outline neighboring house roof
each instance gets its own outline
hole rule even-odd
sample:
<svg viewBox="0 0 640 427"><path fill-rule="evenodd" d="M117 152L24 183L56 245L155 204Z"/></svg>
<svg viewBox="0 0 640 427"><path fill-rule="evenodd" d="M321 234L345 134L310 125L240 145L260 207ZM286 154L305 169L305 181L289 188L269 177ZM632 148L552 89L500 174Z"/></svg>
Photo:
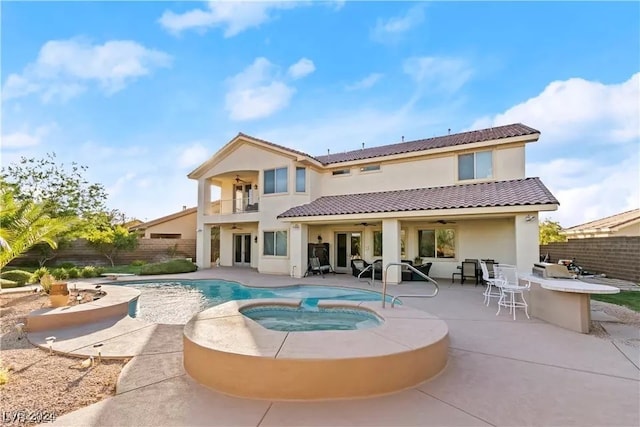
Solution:
<svg viewBox="0 0 640 427"><path fill-rule="evenodd" d="M425 188L344 195L328 196L321 197L308 204L294 207L280 214L278 218L376 213L465 208L494 207L559 204L557 200L538 178L526 178L514 180Z"/></svg>
<svg viewBox="0 0 640 427"><path fill-rule="evenodd" d="M439 148L449 147L472 143L515 137L541 134L538 130L519 123L485 129L466 132L418 140L375 147L367 148L341 153L330 154L316 157L317 160L326 165L343 162L367 159L399 154L429 150Z"/></svg>
<svg viewBox="0 0 640 427"><path fill-rule="evenodd" d="M149 221L135 226L130 229L131 231L140 230L144 230L149 227L156 225L179 218L186 215L192 214L197 212L197 207L190 208L184 209L178 212Z"/></svg>
<svg viewBox="0 0 640 427"><path fill-rule="evenodd" d="M582 224L567 228L561 231L561 234L577 234L589 232L608 231L615 231L625 226L632 225L633 223L640 222L640 208L628 211Z"/></svg>

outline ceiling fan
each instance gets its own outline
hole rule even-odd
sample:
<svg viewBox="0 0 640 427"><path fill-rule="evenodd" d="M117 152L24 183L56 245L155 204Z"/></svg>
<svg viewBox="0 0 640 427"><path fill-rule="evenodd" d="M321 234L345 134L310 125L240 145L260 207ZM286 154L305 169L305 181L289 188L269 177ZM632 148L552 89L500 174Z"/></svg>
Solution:
<svg viewBox="0 0 640 427"><path fill-rule="evenodd" d="M229 229L234 230L242 230L242 228L241 227L237 227L236 224L233 224L231 228Z"/></svg>
<svg viewBox="0 0 640 427"><path fill-rule="evenodd" d="M357 223L353 225L359 226L360 225L366 227L370 225L372 225L372 224L365 222L360 222L362 223Z"/></svg>
<svg viewBox="0 0 640 427"><path fill-rule="evenodd" d="M235 179L236 183L246 183L246 181L240 178L239 175L236 175Z"/></svg>
<svg viewBox="0 0 640 427"><path fill-rule="evenodd" d="M440 219L441 220L431 221L430 222L430 223L434 223L445 224L454 224L457 222L453 221L449 221Z"/></svg>

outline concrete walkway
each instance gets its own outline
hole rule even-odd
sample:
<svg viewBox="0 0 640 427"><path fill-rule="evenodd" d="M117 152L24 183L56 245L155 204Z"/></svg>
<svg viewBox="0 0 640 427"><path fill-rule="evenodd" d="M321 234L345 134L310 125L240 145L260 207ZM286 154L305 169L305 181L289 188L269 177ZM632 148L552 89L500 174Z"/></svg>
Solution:
<svg viewBox="0 0 640 427"><path fill-rule="evenodd" d="M367 399L323 402L276 402L242 399L226 396L194 383L182 369L181 328L157 326L157 337L148 326L113 335L100 331L111 337L105 347L126 348L126 343L136 343L136 356L125 366L118 383L116 396L59 418L54 424L66 426L341 426L351 425L384 426L475 425L640 426L640 353L626 330L614 340L568 331L518 313L518 320L513 321L506 311L496 316L495 300L489 308L482 304L482 286L452 284L444 278L439 296L431 300L405 298L404 303L437 315L449 325L451 343L449 364L438 377L413 389L390 395ZM280 286L294 283L370 287L347 275L314 276L302 279L258 274L251 270L219 269L197 272L183 277L200 278L214 277L235 280L249 285ZM428 285L421 282L390 286L391 293L421 293ZM80 349L91 347L90 340L76 343Z"/></svg>

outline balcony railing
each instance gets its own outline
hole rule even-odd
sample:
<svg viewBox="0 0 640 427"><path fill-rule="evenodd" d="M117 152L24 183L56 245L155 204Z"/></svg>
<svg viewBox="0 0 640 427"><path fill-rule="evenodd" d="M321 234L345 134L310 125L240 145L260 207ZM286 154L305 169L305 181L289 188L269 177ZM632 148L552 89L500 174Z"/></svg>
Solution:
<svg viewBox="0 0 640 427"><path fill-rule="evenodd" d="M250 198L244 198L229 200L220 200L219 211L210 212L211 215L215 215L219 214L222 215L233 214L259 212L259 197L252 197Z"/></svg>

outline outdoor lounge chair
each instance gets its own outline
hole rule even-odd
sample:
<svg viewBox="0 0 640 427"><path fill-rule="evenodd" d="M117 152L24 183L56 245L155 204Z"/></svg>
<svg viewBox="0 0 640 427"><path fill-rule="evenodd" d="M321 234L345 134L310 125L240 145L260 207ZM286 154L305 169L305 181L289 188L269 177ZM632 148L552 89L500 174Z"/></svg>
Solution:
<svg viewBox="0 0 640 427"><path fill-rule="evenodd" d="M362 259L352 259L351 262L352 276L357 277L363 272L362 277L371 278L372 272L371 268L364 272L365 269L371 265L371 264Z"/></svg>
<svg viewBox="0 0 640 427"><path fill-rule="evenodd" d="M310 274L321 274L324 278L324 274L330 272L334 272L330 265L321 265L318 257L313 257L309 258L309 263L307 272L305 273L305 277Z"/></svg>
<svg viewBox="0 0 640 427"><path fill-rule="evenodd" d="M475 279L476 285L479 283L477 271L477 263L472 261L463 261L462 263L461 270L452 274L452 284L455 280L455 276L457 275L461 277L461 285L465 283L465 279L470 278Z"/></svg>
<svg viewBox="0 0 640 427"><path fill-rule="evenodd" d="M428 262L414 267L415 268L422 273L428 276L429 274L430 269L432 266L432 262ZM425 279L414 271L412 271L411 280L416 281L424 281L427 279Z"/></svg>

